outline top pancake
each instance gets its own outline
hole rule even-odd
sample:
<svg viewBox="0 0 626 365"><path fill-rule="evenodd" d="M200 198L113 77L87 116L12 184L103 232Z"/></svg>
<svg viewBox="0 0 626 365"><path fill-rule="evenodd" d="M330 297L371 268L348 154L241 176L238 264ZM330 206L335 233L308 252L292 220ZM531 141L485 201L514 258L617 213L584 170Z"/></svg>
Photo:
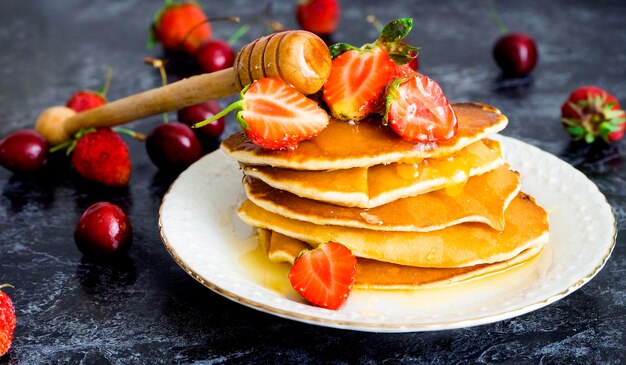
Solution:
<svg viewBox="0 0 626 365"><path fill-rule="evenodd" d="M403 140L387 127L381 125L380 118L371 118L357 123L331 120L327 128L310 140L300 142L295 150L267 150L254 145L247 137L243 131L233 134L222 142L221 148L228 154L242 163L256 165L268 165L276 167L305 170L320 170L343 169L358 167L365 167L402 161L407 162L424 159L450 156L464 147L487 136L498 132L506 127L508 120L497 108L477 103L460 103L452 105L458 120L458 130L454 138L441 143L411 143Z"/></svg>

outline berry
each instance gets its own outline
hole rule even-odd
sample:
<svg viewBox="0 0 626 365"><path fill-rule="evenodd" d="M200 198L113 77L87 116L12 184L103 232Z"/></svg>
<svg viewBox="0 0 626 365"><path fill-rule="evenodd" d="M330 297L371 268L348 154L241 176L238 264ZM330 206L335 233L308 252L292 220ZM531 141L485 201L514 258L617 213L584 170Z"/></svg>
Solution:
<svg viewBox="0 0 626 365"><path fill-rule="evenodd" d="M13 303L9 296L1 289L12 286L3 283L0 287L0 357L6 354L9 350L11 346L13 338L13 334L16 326L16 317Z"/></svg>
<svg viewBox="0 0 626 365"><path fill-rule="evenodd" d="M329 77L323 88L323 98L335 118L346 120L361 120L371 113L379 111L382 105L382 95L387 85L394 75L396 65L384 50L378 48L373 50L364 51L352 50L345 52L333 60Z"/></svg>
<svg viewBox="0 0 626 365"><path fill-rule="evenodd" d="M515 76L519 77L528 75L533 70L536 65L538 57L537 49L534 40L524 33L509 33L498 39L493 48L493 56L496 62L506 76Z"/></svg>
<svg viewBox="0 0 626 365"><path fill-rule="evenodd" d="M178 117L179 121L190 126L210 118L219 113L221 109L217 101L213 100L210 100L205 102L187 107L179 110L178 113ZM196 133L199 137L205 137L211 139L219 138L223 131L225 126L225 122L223 117L215 120L203 127L195 129Z"/></svg>
<svg viewBox="0 0 626 365"><path fill-rule="evenodd" d="M200 127L222 116L235 108L243 109L237 113L237 120L251 141L258 146L267 149L295 148L300 141L312 138L329 124L329 115L315 102L302 94L294 88L278 78L261 78L242 91L242 99L232 104L217 115L193 127Z"/></svg>
<svg viewBox="0 0 626 365"><path fill-rule="evenodd" d="M95 108L100 106L106 104L106 99L101 93L86 90L82 90L73 94L69 100L67 101L66 106L72 109L77 112Z"/></svg>
<svg viewBox="0 0 626 365"><path fill-rule="evenodd" d="M147 152L151 160L161 170L182 171L196 161L202 156L202 149L199 141L191 128L183 123L175 122L169 122L158 126L147 136L146 143Z"/></svg>
<svg viewBox="0 0 626 365"><path fill-rule="evenodd" d="M87 132L79 138L74 148L71 162L76 171L85 179L97 182L108 186L117 187L127 186L131 175L131 164L128 147L118 134L106 126L106 128L100 128L92 132Z"/></svg>
<svg viewBox="0 0 626 365"><path fill-rule="evenodd" d="M574 90L562 105L561 109L563 124L566 129L575 140L579 140L583 139L588 143L592 143L598 136L607 142L613 142L619 140L623 137L626 126L626 112L622 110L620 104L614 96L601 88L594 86L583 86Z"/></svg>
<svg viewBox="0 0 626 365"><path fill-rule="evenodd" d="M339 21L340 9L339 4L337 0L305 0L298 3L296 10L296 18L302 29L306 30L321 36L332 34L337 29Z"/></svg>
<svg viewBox="0 0 626 365"><path fill-rule="evenodd" d="M413 75L414 71L407 66L400 66L410 62L417 48L405 44L401 41L410 31L412 27L412 19L406 18L393 21L383 28L379 38L372 44L367 44L359 48L344 44L335 44L329 48L333 57L329 78L322 88L323 98L335 118L345 120L361 120L371 113L382 112L384 105L383 95L386 87L399 74L407 72Z"/></svg>
<svg viewBox="0 0 626 365"><path fill-rule="evenodd" d="M218 39L211 39L201 46L195 55L196 60L205 72L209 73L232 67L235 59L235 53L229 43Z"/></svg>
<svg viewBox="0 0 626 365"><path fill-rule="evenodd" d="M329 309L337 309L342 306L347 299L355 282L357 260L349 249L342 245L334 242L329 242L319 246L315 249L310 251L303 251L295 261L289 273L289 279L293 288L305 298L314 305Z"/></svg>
<svg viewBox="0 0 626 365"><path fill-rule="evenodd" d="M16 173L32 173L38 171L46 164L48 153L48 144L42 135L35 131L27 129L14 132L10 134L0 141L0 165Z"/></svg>
<svg viewBox="0 0 626 365"><path fill-rule="evenodd" d="M194 2L176 3L168 3L158 12L152 25L153 33L153 37L160 42L165 49L174 52L186 52L191 55L195 54L199 47L210 39L212 34L211 26L199 5Z"/></svg>
<svg viewBox="0 0 626 365"><path fill-rule="evenodd" d="M451 105L436 82L426 76L418 75L405 79L397 79L389 87L387 93L387 108L385 116L385 120L391 128L403 139L410 142L429 142L444 141L453 137L456 133L458 122Z"/></svg>
<svg viewBox="0 0 626 365"><path fill-rule="evenodd" d="M123 252L127 250L132 240L132 229L129 221L125 213L116 205L106 202L99 202L90 206L80 217L75 228L74 235L75 242L80 251L87 256L105 256Z"/></svg>

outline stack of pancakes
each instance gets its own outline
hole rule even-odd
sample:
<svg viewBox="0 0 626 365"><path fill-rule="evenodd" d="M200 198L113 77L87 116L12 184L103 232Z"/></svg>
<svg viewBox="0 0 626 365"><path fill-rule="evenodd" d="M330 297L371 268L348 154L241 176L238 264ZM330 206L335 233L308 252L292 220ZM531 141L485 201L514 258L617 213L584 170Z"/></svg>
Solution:
<svg viewBox="0 0 626 365"><path fill-rule="evenodd" d="M447 284L503 270L521 264L538 254L548 239L547 214L530 196L520 192L520 176L506 165L499 142L486 138L505 128L508 119L496 109L482 104L463 103L453 105L458 121L458 132L453 139L440 143L417 144L405 142L374 118L356 123L331 120L328 127L314 138L300 143L295 150L264 150L251 143L242 131L222 142L222 150L240 162L245 176L243 182L248 199L239 208L239 218L258 229L258 239L271 261L292 263L301 251L329 241L338 242L351 249L357 259L356 288L404 289Z"/></svg>

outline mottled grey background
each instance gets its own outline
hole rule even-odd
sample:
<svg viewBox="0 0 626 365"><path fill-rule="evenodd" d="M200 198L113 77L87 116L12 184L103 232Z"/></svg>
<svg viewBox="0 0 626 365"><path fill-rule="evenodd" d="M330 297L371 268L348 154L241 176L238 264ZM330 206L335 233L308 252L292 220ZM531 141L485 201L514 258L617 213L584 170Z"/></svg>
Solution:
<svg viewBox="0 0 626 365"><path fill-rule="evenodd" d="M491 56L491 47L499 32L478 1L343 1L341 25L333 40L361 44L372 40L377 34L364 18L372 13L385 22L397 17L412 16L416 26L409 40L422 47L421 71L439 81L451 101L478 101L498 106L511 120L504 134L523 140L566 159L597 183L615 210L620 232L614 255L596 278L571 296L538 311L510 320L479 327L432 333L396 334L373 334L322 328L281 319L235 304L202 287L180 269L165 251L158 236L157 213L161 198L173 178L156 172L140 143L131 141L134 174L129 189L109 190L88 185L62 168L35 178L14 177L4 169L0 173L0 282L11 282L17 287L9 291L17 307L18 323L13 350L0 359L0 364L93 364L220 363L224 362L267 363L297 362L302 363L626 363L626 234L626 141L609 147L587 147L569 143L559 121L559 107L573 88L587 83L605 87L626 104L626 26L626 3L622 1L496 1L496 6L509 29L527 32L538 41L540 63L530 79L502 80ZM2 0L0 15L0 135L31 126L41 110L51 105L62 104L77 88L99 88L108 65L115 70L109 97L115 99L160 85L158 74L142 63L143 56L161 56L161 49L146 50L147 27L162 1L119 0L103 1ZM114 264L85 261L73 245L72 230L79 215L89 204L101 200L112 200L129 212L134 228L134 245L126 258ZM263 12L265 1L200 1L209 15L237 15L247 20ZM293 1L273 1L274 18L290 28L295 27ZM214 25L215 37L227 38L238 26L224 23ZM147 133L159 120L158 116L134 123L134 128ZM239 46L261 35L265 31L258 25L240 42ZM233 119L228 120L228 131L237 129Z"/></svg>

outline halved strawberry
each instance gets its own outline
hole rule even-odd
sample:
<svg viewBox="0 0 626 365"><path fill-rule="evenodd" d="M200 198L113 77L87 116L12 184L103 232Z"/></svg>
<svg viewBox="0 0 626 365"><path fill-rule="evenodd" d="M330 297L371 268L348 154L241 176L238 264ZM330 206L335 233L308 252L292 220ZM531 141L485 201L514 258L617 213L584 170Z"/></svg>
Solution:
<svg viewBox="0 0 626 365"><path fill-rule="evenodd" d="M372 113L381 112L384 104L383 96L386 85L400 73L404 75L405 69L399 66L409 62L418 55L415 50L419 49L408 45L401 41L409 32L412 27L412 18L397 19L384 27L379 38L373 43L358 48L341 43L329 47L333 58L330 75L322 90L324 99L334 117L343 120L360 120Z"/></svg>
<svg viewBox="0 0 626 365"><path fill-rule="evenodd" d="M300 141L312 138L327 126L329 121L329 116L317 103L309 99L294 88L278 78L263 78L246 87L241 93L241 100L237 101L209 119L194 125L193 128L199 128L223 116L234 109L241 109L237 114L237 120L252 142L262 148L269 149L295 148Z"/></svg>
<svg viewBox="0 0 626 365"><path fill-rule="evenodd" d="M385 121L402 139L412 142L432 142L448 140L455 135L458 124L456 116L449 102L438 84L428 77L419 74L408 78L395 80L388 88Z"/></svg>
<svg viewBox="0 0 626 365"><path fill-rule="evenodd" d="M350 50L335 58L332 62L330 75L323 88L323 98L335 118L345 120L360 120L372 113L380 110L382 103L382 95L386 86L394 74L396 65L383 49L378 48L370 50Z"/></svg>
<svg viewBox="0 0 626 365"><path fill-rule="evenodd" d="M356 258L349 249L339 243L329 242L319 246L315 249L310 251L303 251L295 261L289 273L289 279L293 288L312 304L329 309L337 309L342 306L347 299L355 282L356 270Z"/></svg>

